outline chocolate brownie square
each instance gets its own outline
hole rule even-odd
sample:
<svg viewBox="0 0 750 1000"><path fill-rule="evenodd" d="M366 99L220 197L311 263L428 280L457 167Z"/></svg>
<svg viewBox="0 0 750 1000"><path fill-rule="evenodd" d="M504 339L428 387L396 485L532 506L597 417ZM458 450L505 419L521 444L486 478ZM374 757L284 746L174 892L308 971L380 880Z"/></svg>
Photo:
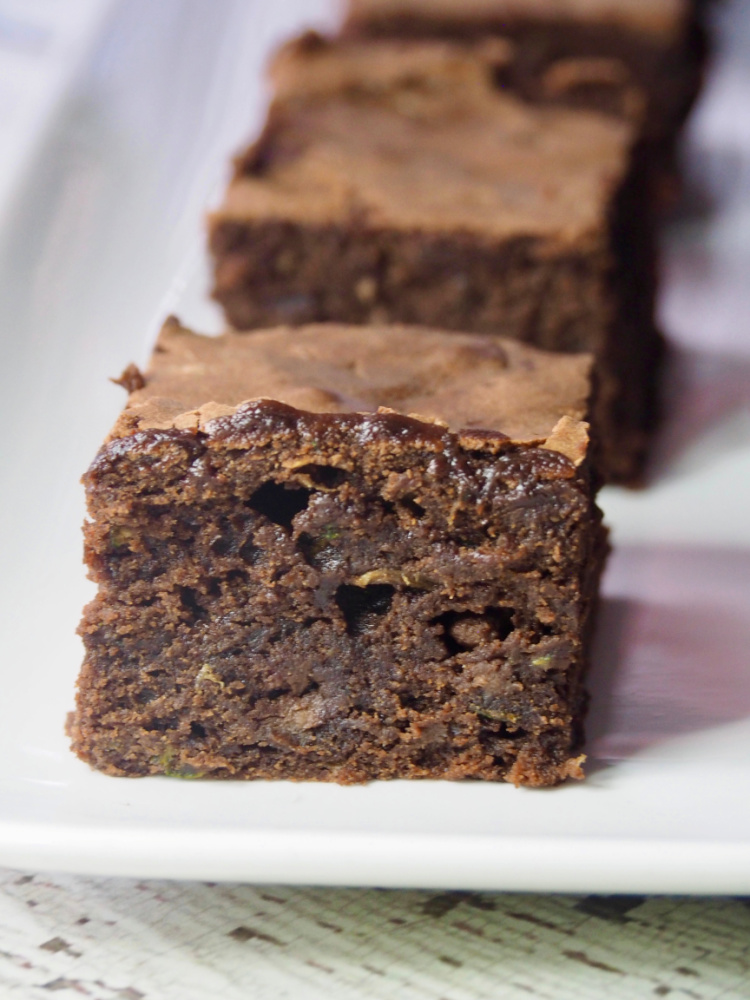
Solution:
<svg viewBox="0 0 750 1000"><path fill-rule="evenodd" d="M640 92L645 98L644 136L660 144L665 155L698 94L707 45L693 0L493 0L348 0L345 33L366 37L443 38L473 41L494 37L512 42L512 54L503 70L504 83L532 101L559 101L618 112L631 112Z"/></svg>
<svg viewBox="0 0 750 1000"><path fill-rule="evenodd" d="M109 774L308 779L356 782L380 778L477 778L543 786L581 775L581 723L586 701L583 684L597 586L607 540L594 499L587 418L591 358L547 353L498 337L381 326L364 339L358 329L333 325L200 337L170 320L161 335L145 379L131 369L125 380L133 389L121 418L85 477L90 520L85 527L87 564L99 588L80 625L86 651L71 730L74 750L86 761Z"/></svg>
<svg viewBox="0 0 750 1000"><path fill-rule="evenodd" d="M496 52L486 62L450 43L335 44L310 34L282 51L273 71L277 95L264 135L238 162L222 207L212 216L210 239L215 261L215 295L232 325L241 329L287 323L333 321L350 323L399 322L510 336L551 350L594 352L600 384L597 421L608 479L629 482L639 475L653 416L656 370L661 342L654 325L655 261L652 214L648 202L648 170L634 152L634 126L599 113L528 105L495 86Z"/></svg>

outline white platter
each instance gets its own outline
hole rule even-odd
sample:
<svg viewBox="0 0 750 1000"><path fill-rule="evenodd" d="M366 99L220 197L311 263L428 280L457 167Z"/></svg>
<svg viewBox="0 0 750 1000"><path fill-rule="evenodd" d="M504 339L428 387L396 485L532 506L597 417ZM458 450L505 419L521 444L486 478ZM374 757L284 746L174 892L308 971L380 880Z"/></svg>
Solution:
<svg viewBox="0 0 750 1000"><path fill-rule="evenodd" d="M668 241L663 316L677 349L671 369L671 403L653 486L638 494L607 490L603 498L617 545L608 574L593 674L587 782L543 792L471 783L378 783L363 787L108 778L92 772L69 753L63 729L82 652L75 631L81 607L92 594L81 565L82 490L77 483L122 404L121 391L106 381L132 360L144 363L158 320L170 308L200 328L216 328L217 315L206 302L200 223L204 207L223 177L225 158L261 119L260 65L270 42L306 19L331 18L326 0L281 4L228 0L208 8L178 0L129 0L115 5L106 33L39 146L0 234L0 425L2 429L0 827L1 865L117 875L303 883L577 891L750 893L750 329L749 136L740 134L750 86L743 76L741 5L724 56L693 126L694 157L722 202L709 220L683 227Z"/></svg>

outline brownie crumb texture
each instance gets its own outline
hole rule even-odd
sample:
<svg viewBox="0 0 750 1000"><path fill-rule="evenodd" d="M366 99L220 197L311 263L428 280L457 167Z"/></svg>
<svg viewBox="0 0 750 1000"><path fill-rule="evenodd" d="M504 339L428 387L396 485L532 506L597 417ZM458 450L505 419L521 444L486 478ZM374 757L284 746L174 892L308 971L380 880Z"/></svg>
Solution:
<svg viewBox="0 0 750 1000"><path fill-rule="evenodd" d="M493 429L462 432L392 410L366 413L309 412L272 399L250 400L187 428L137 423L144 398L136 392L130 420L104 446L85 478L91 520L85 526L87 563L99 589L80 626L86 650L71 733L75 751L107 774L310 779L358 782L378 778L476 778L546 786L581 774L581 724L586 702L583 686L593 605L606 542L575 417L562 415L546 441L518 442ZM168 351L155 353L155 392L160 385L159 361Z"/></svg>

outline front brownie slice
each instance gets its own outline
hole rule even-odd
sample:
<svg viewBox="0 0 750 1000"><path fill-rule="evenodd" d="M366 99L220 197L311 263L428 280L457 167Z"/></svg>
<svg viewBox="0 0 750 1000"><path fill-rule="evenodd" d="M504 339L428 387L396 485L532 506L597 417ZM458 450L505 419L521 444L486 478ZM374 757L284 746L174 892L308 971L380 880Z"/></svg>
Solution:
<svg viewBox="0 0 750 1000"><path fill-rule="evenodd" d="M706 44L693 0L577 0L571 3L558 0L348 0L345 31L354 36L418 38L439 37L472 41L492 37L510 40L514 47L503 74L504 83L533 101L560 101L621 112L633 104L628 92L635 85L645 93L647 101L644 135L671 144L694 101L700 87Z"/></svg>
<svg viewBox="0 0 750 1000"><path fill-rule="evenodd" d="M653 322L655 275L652 219L648 207L646 170L632 156L633 128L626 123L598 113L529 106L494 87L491 65L448 43L358 45L330 43L309 36L284 50L275 67L277 98L264 134L240 161L222 207L211 219L211 244L215 260L215 291L232 325L238 328L322 321L356 323L399 322L475 332L500 333L553 350L590 351L596 355L600 385L598 422L608 479L628 481L638 474L652 420L656 362L661 344Z"/></svg>
<svg viewBox="0 0 750 1000"><path fill-rule="evenodd" d="M99 589L80 626L86 650L71 733L76 754L108 774L313 779L353 782L379 778L478 778L544 786L581 775L583 676L606 535L593 496L586 417L590 358L547 354L504 339L382 326L365 339L358 330L335 325L200 338L170 320L160 337L146 381L137 378L124 413L85 477L90 519L85 529L87 563Z"/></svg>

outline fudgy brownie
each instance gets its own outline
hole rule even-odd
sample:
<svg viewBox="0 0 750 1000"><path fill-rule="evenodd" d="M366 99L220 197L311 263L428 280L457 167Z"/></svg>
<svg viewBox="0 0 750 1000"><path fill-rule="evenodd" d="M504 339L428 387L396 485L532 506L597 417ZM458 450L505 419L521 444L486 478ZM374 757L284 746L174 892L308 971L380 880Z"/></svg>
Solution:
<svg viewBox="0 0 750 1000"><path fill-rule="evenodd" d="M164 327L146 378L125 377L132 390L126 409L85 477L90 519L85 528L87 564L99 588L80 625L86 652L71 729L74 749L83 759L109 774L311 779L353 782L379 778L478 778L544 786L581 775L581 722L586 701L582 681L606 536L593 497L586 418L591 360L588 356L553 355L505 339L382 326L363 339L359 330L336 325L201 338L171 321Z"/></svg>
<svg viewBox="0 0 750 1000"><path fill-rule="evenodd" d="M693 0L348 0L347 32L372 37L438 37L469 40L500 36L512 43L512 54L503 68L503 82L533 101L559 101L602 108L620 113L632 111L637 95L634 86L648 97L643 134L671 145L698 92L705 55L705 40Z"/></svg>
<svg viewBox="0 0 750 1000"><path fill-rule="evenodd" d="M634 130L630 124L598 113L528 105L494 86L495 51L485 61L450 43L334 43L310 34L282 51L274 68L277 97L263 136L239 161L224 202L212 217L210 239L215 261L215 295L233 326L241 329L287 323L392 321L476 332L497 332L553 350L592 351L597 357L600 389L597 418L608 479L627 482L638 476L653 415L655 372L661 342L653 321L655 274L653 221L648 202L648 171L633 150Z"/></svg>

